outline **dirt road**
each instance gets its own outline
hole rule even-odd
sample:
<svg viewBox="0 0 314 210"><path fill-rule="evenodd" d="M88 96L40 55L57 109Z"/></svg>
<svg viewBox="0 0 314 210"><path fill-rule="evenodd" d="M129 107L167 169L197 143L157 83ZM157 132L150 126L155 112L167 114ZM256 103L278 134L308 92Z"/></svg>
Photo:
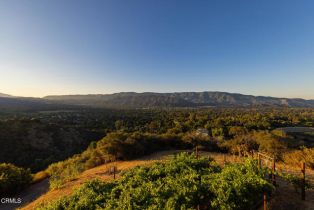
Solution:
<svg viewBox="0 0 314 210"><path fill-rule="evenodd" d="M47 192L49 189L49 181L50 180L46 179L38 183L32 185L28 188L20 193L12 197L16 198L20 198L22 202L18 204L0 204L0 210L13 210L26 204L31 202L35 200L43 194Z"/></svg>

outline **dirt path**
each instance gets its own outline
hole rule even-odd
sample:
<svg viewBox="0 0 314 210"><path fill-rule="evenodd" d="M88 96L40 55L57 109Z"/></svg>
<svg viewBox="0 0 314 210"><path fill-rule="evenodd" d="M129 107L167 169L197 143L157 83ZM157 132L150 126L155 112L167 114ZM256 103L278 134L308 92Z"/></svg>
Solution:
<svg viewBox="0 0 314 210"><path fill-rule="evenodd" d="M301 198L301 194L300 190L296 190L293 185L288 183L285 181L278 179L277 180L278 186L276 189L276 191L268 205L268 209L271 210L314 210L314 190L310 190L306 191L306 198L304 202ZM263 208L259 209L262 210Z"/></svg>
<svg viewBox="0 0 314 210"><path fill-rule="evenodd" d="M12 210L20 207L35 200L40 196L45 193L49 190L49 180L47 179L44 180L38 183L32 185L28 188L20 193L14 196L14 198L19 198L23 201L19 204L0 204L0 210Z"/></svg>

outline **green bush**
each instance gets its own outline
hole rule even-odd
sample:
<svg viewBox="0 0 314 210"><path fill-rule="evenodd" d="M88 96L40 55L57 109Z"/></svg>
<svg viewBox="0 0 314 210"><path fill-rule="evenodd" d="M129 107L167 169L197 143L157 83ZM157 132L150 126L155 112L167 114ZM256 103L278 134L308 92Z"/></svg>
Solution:
<svg viewBox="0 0 314 210"><path fill-rule="evenodd" d="M17 167L12 164L5 163L1 163L3 164L0 164L0 194L1 196L5 196L13 194L20 191L21 190L31 183L32 179L32 177L31 173L29 169L26 170L22 168Z"/></svg>
<svg viewBox="0 0 314 210"><path fill-rule="evenodd" d="M51 189L61 188L65 182L73 180L78 177L79 174L84 171L84 164L82 156L77 155L65 161L55 163L50 165L46 171L50 176L49 182L50 186L50 190Z"/></svg>
<svg viewBox="0 0 314 210"><path fill-rule="evenodd" d="M263 172L259 172L257 165L255 161L250 160L244 163L246 164L238 164L228 165L219 173L211 175L207 181L211 191L213 192L214 199L211 200L211 207L214 209L248 209L256 203L261 200L263 192L271 192L272 187L264 178Z"/></svg>

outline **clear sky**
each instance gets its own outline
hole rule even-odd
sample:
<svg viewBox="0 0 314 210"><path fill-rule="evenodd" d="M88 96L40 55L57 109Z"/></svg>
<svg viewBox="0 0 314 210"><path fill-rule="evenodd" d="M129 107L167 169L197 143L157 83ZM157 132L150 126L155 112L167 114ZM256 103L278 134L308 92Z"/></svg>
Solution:
<svg viewBox="0 0 314 210"><path fill-rule="evenodd" d="M163 92L184 91L224 91L248 94L290 97L314 98L314 0L190 0L107 0L1 0L0 5L0 92L10 94L24 96L42 96L52 94L63 94L110 93L124 91L142 92L147 91Z"/></svg>

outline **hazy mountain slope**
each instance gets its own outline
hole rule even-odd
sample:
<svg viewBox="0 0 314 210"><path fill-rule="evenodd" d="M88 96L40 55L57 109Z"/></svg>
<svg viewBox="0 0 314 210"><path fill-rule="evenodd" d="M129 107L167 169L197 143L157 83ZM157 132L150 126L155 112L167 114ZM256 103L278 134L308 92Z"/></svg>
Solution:
<svg viewBox="0 0 314 210"><path fill-rule="evenodd" d="M137 108L160 107L188 107L211 106L277 106L300 107L314 107L314 100L294 99L280 98L259 96L255 96L222 92L188 92L166 93L153 93L147 92L143 93L125 92L126 93L121 93L98 95L76 95L54 96L47 96L45 99L67 104L86 105L96 107L125 108Z"/></svg>
<svg viewBox="0 0 314 210"><path fill-rule="evenodd" d="M49 110L68 109L77 108L77 106L61 104L53 101L49 101L44 99L38 98L15 97L0 97L0 110L3 111L30 111Z"/></svg>
<svg viewBox="0 0 314 210"><path fill-rule="evenodd" d="M0 93L0 97L13 97L11 95Z"/></svg>

